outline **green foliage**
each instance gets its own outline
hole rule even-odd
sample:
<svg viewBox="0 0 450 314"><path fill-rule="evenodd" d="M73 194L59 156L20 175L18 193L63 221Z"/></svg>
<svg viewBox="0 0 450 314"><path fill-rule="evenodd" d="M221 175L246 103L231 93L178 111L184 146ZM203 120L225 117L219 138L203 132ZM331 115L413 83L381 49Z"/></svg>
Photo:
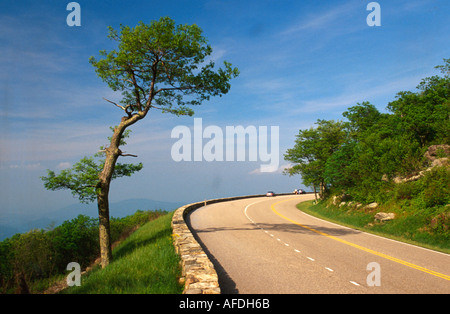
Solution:
<svg viewBox="0 0 450 314"><path fill-rule="evenodd" d="M357 103L357 105L349 108L343 114L344 117L348 119L348 127L350 131L350 136L354 137L358 137L358 134L366 131L376 124L382 116L380 112L376 108L376 107L368 102L361 103Z"/></svg>
<svg viewBox="0 0 450 314"><path fill-rule="evenodd" d="M48 274L53 272L55 265L47 262L54 259L54 255L52 252L52 244L51 239L45 231L41 230L32 230L27 233L22 234L15 239L12 248L15 253L12 261L14 272L25 274L29 277L43 278Z"/></svg>
<svg viewBox="0 0 450 314"><path fill-rule="evenodd" d="M423 79L421 83L416 88L420 91L416 93L408 92L401 92L397 94L397 100L388 104L387 109L391 111L395 116L399 117L398 121L401 129L411 135L412 138L419 142L422 146L443 143L448 143L450 139L450 125L449 121L450 109L450 59L444 59L445 64L437 67L443 75L442 77L434 76Z"/></svg>
<svg viewBox="0 0 450 314"><path fill-rule="evenodd" d="M0 242L0 289L3 293L12 292L17 283L16 278L19 274L23 275L28 284L60 274L65 274L67 264L71 262L78 262L83 269L91 264L99 255L98 219L91 218L82 214L75 218L64 222L52 230L32 230L27 233L15 235ZM166 214L166 211L138 211L134 214L124 218L111 218L112 241L116 241L124 238L130 234L135 228Z"/></svg>
<svg viewBox="0 0 450 314"><path fill-rule="evenodd" d="M70 189L73 195L79 198L80 202L85 203L95 202L97 195L97 190L98 176L104 166L104 160L96 162L93 157L84 157L71 168L62 170L57 176L53 170L47 170L47 176L40 177L44 182L45 189L51 190ZM126 164L116 163L112 179L114 179L125 176L130 176L135 172L140 171L143 167L142 162L136 165L132 164Z"/></svg>
<svg viewBox="0 0 450 314"><path fill-rule="evenodd" d="M102 146L101 150L92 157L84 157L73 166L72 168L63 170L58 174L51 170L47 170L47 176L40 177L46 189L55 191L56 190L66 189L71 190L73 196L78 198L82 203L89 203L93 202L97 199L99 174L103 169L105 163L105 159L94 159L94 157L104 157L104 148ZM111 180L125 176L130 176L135 172L140 171L143 167L142 163L136 164L128 164L116 163ZM121 145L126 145L125 138L129 137L131 130L126 130L121 138Z"/></svg>
<svg viewBox="0 0 450 314"><path fill-rule="evenodd" d="M66 221L51 232L54 250L59 253L54 262L61 271L69 262L74 261L78 262L82 267L86 267L99 255L98 244L98 219L91 218L80 214L79 216L69 221Z"/></svg>
<svg viewBox="0 0 450 314"><path fill-rule="evenodd" d="M405 208L412 207L417 211L429 211L433 212L441 207L445 209L446 205L450 203L450 168L446 167L436 167L426 172L424 176L417 180L395 184L392 190L389 194L391 198L401 204ZM447 212L449 212L448 207L447 208Z"/></svg>
<svg viewBox="0 0 450 314"><path fill-rule="evenodd" d="M81 202L86 203L93 202L96 198L96 186L98 179L98 175L101 170L93 158L84 157L71 168L62 170L57 176L53 170L47 170L47 177L40 177L44 182L45 189L54 190L67 189L71 190L73 195L78 197Z"/></svg>
<svg viewBox="0 0 450 314"><path fill-rule="evenodd" d="M294 148L287 150L284 156L285 160L295 163L293 167L286 169L285 173L292 175L300 173L304 184L308 186L321 186L323 189L325 180L324 175L325 166L328 159L340 146L346 137L345 124L338 121L317 120L317 127L299 131L299 133L296 137Z"/></svg>
<svg viewBox="0 0 450 314"><path fill-rule="evenodd" d="M411 182L406 182L399 184L396 185L394 190L392 194L393 194L393 197L397 200L411 200L417 196L421 191L421 186L414 181L409 181Z"/></svg>
<svg viewBox="0 0 450 314"><path fill-rule="evenodd" d="M450 168L442 167L438 167L433 169L428 173L424 176L423 181L424 188L422 193L422 197L426 206L431 207L449 204L450 202Z"/></svg>
<svg viewBox="0 0 450 314"><path fill-rule="evenodd" d="M353 159L355 155L356 141L350 141L343 144L327 159L324 170L324 177L326 182L332 186L341 188L341 192L343 192L357 183L355 181L357 170L352 168L353 163Z"/></svg>

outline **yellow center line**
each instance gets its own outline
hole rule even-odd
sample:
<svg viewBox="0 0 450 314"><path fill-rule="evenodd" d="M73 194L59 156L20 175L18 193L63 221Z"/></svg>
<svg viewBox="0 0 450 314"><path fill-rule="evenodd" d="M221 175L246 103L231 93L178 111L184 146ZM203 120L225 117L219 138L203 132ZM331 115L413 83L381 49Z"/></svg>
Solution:
<svg viewBox="0 0 450 314"><path fill-rule="evenodd" d="M286 202L293 199L288 199L271 204L271 208L273 212L282 218L308 230L327 237L334 240L361 250L384 258L401 264L418 270L450 281L450 276L413 264L399 259L376 251L367 248L336 237L320 231L297 222L283 215L276 211L275 206L281 203Z"/></svg>

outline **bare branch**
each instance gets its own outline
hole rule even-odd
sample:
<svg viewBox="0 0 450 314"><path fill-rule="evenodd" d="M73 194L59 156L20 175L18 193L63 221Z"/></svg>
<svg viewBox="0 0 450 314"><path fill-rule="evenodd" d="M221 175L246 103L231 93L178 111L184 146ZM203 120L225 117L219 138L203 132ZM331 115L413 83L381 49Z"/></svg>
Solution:
<svg viewBox="0 0 450 314"><path fill-rule="evenodd" d="M118 104L103 97L103 99L111 103L125 111L126 111L126 108L122 106L118 105Z"/></svg>
<svg viewBox="0 0 450 314"><path fill-rule="evenodd" d="M119 155L122 156L138 157L137 155L131 154L124 154L127 152L122 152L119 148Z"/></svg>

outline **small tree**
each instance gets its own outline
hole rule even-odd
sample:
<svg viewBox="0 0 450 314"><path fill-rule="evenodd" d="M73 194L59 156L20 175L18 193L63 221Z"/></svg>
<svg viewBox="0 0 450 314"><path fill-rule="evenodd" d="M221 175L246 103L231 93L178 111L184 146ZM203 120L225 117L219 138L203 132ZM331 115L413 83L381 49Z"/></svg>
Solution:
<svg viewBox="0 0 450 314"><path fill-rule="evenodd" d="M95 193L98 205L100 246L102 267L107 266L112 258L110 238L109 215L109 187L114 175L118 175L116 163L120 156L127 156L120 149L121 141L127 128L146 117L151 108L178 115L194 115L190 105L199 105L212 96L221 96L229 91L230 87L229 81L239 74L238 69L232 67L230 63L224 61L224 67L214 71L214 61L207 62L206 58L211 55L212 50L198 25L175 25L175 21L165 16L157 21L153 21L149 24L140 23L135 27L121 26L120 32L109 27L109 38L118 43L118 50L100 51L101 60L90 57L90 62L95 68L98 75L113 91L121 91L123 98L118 102L106 100L122 110L125 114L114 129L109 145L104 148L105 160L95 180Z"/></svg>
<svg viewBox="0 0 450 314"><path fill-rule="evenodd" d="M296 138L294 147L285 152L284 159L295 164L290 168L285 169L284 173L290 175L301 174L303 183L308 186L313 186L315 193L318 186L320 189L320 197L323 198L326 191L325 177L324 175L326 163L328 159L345 141L347 134L344 123L337 121L318 120L315 124L319 125L315 128L300 130Z"/></svg>
<svg viewBox="0 0 450 314"><path fill-rule="evenodd" d="M58 174L51 170L47 170L47 176L40 177L44 182L45 188L49 190L57 190L66 189L71 190L73 195L78 198L81 203L89 203L93 202L98 198L98 194L101 192L98 186L99 176L105 165L105 159L98 159L105 156L105 151L104 147L100 147L100 151L96 153L93 157L84 157L71 168L63 170ZM130 176L135 172L140 171L143 167L142 163L136 164L128 164L116 163L111 178L111 180L125 176ZM108 217L102 217L104 225L108 226L105 231L100 230L100 234L106 235L107 245L110 251L110 231L109 214ZM126 145L125 139L129 136L131 130L126 130L122 135L120 145ZM129 156L136 156L129 154L122 154ZM111 136L107 139L111 140Z"/></svg>

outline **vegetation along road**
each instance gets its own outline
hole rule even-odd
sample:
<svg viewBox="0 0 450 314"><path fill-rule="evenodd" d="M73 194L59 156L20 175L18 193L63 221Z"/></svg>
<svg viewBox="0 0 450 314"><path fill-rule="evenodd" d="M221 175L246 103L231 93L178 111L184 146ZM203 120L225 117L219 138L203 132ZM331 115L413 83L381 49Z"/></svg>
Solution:
<svg viewBox="0 0 450 314"><path fill-rule="evenodd" d="M188 221L195 234L205 247L213 262L219 275L219 281L223 293L450 293L450 255L395 241L345 227L316 218L299 211L296 206L299 202L313 199L313 194L295 196L283 196L263 198L253 198L215 204L200 208L190 214Z"/></svg>

